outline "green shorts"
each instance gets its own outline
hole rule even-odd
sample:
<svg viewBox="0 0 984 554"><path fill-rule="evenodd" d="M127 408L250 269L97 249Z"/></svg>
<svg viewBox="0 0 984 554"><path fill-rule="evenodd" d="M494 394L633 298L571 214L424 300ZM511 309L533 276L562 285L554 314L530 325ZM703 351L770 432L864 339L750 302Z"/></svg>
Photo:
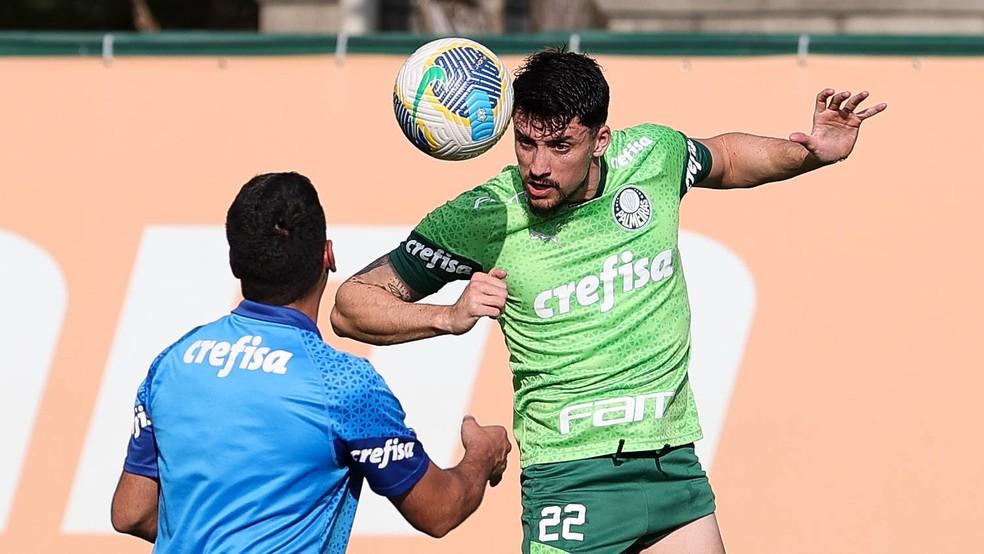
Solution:
<svg viewBox="0 0 984 554"><path fill-rule="evenodd" d="M564 462L532 465L524 469L521 476L522 496L523 552L527 554L548 553L619 553L636 551L653 544L678 527L715 512L714 494L696 456L693 443L657 451L629 453Z"/></svg>

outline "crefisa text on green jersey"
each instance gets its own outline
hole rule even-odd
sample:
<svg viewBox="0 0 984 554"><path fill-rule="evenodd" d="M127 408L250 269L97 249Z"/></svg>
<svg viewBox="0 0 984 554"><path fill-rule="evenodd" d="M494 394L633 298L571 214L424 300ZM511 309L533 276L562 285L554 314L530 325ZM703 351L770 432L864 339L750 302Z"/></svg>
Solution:
<svg viewBox="0 0 984 554"><path fill-rule="evenodd" d="M603 261L601 273L588 275L575 282L565 283L553 288L542 291L534 299L534 311L541 319L549 319L556 315L570 312L573 302L584 307L599 304L600 312L607 312L614 307L616 300L616 280L621 280L621 291L625 293L668 278L673 274L672 260L673 256L672 250L666 249L652 258L646 257L635 259L633 252L627 250L618 255L611 255Z"/></svg>

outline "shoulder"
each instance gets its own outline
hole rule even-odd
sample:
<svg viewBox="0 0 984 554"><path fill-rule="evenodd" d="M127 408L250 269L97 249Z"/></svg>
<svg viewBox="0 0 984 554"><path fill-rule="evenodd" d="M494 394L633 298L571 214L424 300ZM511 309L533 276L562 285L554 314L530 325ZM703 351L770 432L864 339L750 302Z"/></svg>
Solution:
<svg viewBox="0 0 984 554"><path fill-rule="evenodd" d="M179 357L187 347L187 345L204 325L200 325L190 330L177 340L173 342L161 351L155 358L150 365L145 377L138 387L137 392L137 404L144 404L148 402L154 387L155 381L158 381L162 373L162 368L166 365L166 361L171 355L176 353Z"/></svg>
<svg viewBox="0 0 984 554"><path fill-rule="evenodd" d="M627 145L635 143L643 147L651 146L658 143L669 141L674 142L680 139L681 135L679 131L671 127L654 123L639 123L641 124L612 131L612 144L618 143L622 145Z"/></svg>
<svg viewBox="0 0 984 554"><path fill-rule="evenodd" d="M638 140L642 142L657 142L662 140L675 139L679 136L680 131L668 126L652 123L642 123L637 125L613 131L613 142L617 136L624 142L629 142Z"/></svg>
<svg viewBox="0 0 984 554"><path fill-rule="evenodd" d="M326 409L336 433L345 440L408 432L404 422L405 414L402 405L374 366L364 358L332 349L335 354L330 365L323 368L322 372L325 395Z"/></svg>
<svg viewBox="0 0 984 554"><path fill-rule="evenodd" d="M196 337L200 331L212 324L204 324L193 328L162 350L151 364L150 369L150 376L154 375L158 368L172 354L180 356L187 349L190 344L194 343Z"/></svg>
<svg viewBox="0 0 984 554"><path fill-rule="evenodd" d="M613 131L611 144L606 157L611 168L616 169L625 168L654 156L662 155L677 156L685 150L685 138L683 134L671 127L650 123L644 123L635 126Z"/></svg>
<svg viewBox="0 0 984 554"><path fill-rule="evenodd" d="M313 363L321 372L327 390L342 397L354 394L359 395L370 390L385 388L385 384L373 365L366 359L334 348L314 333L302 330L302 337L305 343L305 348L310 356Z"/></svg>
<svg viewBox="0 0 984 554"><path fill-rule="evenodd" d="M482 220L482 216L497 214L501 207L509 204L522 190L518 169L515 165L504 167L500 173L481 184L460 194L434 210L430 214L456 213L466 215L469 221Z"/></svg>
<svg viewBox="0 0 984 554"><path fill-rule="evenodd" d="M416 238L422 238L421 247L439 249L467 259L464 263L471 261L482 267L493 262L506 235L509 221L517 218L517 210L523 210L519 173L515 166L508 166L496 176L482 184L461 194L429 213L415 229Z"/></svg>
<svg viewBox="0 0 984 554"><path fill-rule="evenodd" d="M307 330L301 330L300 335L307 353L311 356L313 363L322 370L328 369L345 373L355 373L374 372L374 368L368 360L350 353L336 349L315 333Z"/></svg>

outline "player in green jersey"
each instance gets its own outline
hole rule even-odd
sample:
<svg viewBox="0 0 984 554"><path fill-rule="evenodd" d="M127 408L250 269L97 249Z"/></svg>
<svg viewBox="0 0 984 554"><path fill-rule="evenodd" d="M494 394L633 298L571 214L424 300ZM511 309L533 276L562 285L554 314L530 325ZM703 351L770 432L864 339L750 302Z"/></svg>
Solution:
<svg viewBox="0 0 984 554"><path fill-rule="evenodd" d="M518 164L429 213L400 246L350 278L339 289L331 319L338 334L379 345L468 332L481 317L497 318L504 332L514 378L514 430L521 452L524 552L723 552L713 494L692 446L702 436L687 372L690 354L690 309L677 245L680 200L692 186L739 189L785 179L846 158L855 144L861 122L885 109L884 104L857 111L867 95L822 91L817 95L812 134L795 133L786 140L735 133L695 140L667 127L649 124L613 131L606 124L610 90L595 60L580 54L545 50L529 57L514 81L514 133ZM449 307L417 302L455 279L469 281L458 301Z"/></svg>

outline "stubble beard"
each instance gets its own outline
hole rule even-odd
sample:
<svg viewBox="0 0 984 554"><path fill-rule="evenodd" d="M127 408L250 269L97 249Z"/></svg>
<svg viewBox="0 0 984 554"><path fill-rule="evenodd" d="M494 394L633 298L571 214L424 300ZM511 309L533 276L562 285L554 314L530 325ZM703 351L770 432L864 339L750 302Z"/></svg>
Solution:
<svg viewBox="0 0 984 554"><path fill-rule="evenodd" d="M551 197L539 199L530 198L527 194L527 204L533 214L541 218L552 216L564 208L573 204L571 196L587 187L588 176L585 176L585 180L569 194L565 193L555 182L547 181L557 193L557 198Z"/></svg>

